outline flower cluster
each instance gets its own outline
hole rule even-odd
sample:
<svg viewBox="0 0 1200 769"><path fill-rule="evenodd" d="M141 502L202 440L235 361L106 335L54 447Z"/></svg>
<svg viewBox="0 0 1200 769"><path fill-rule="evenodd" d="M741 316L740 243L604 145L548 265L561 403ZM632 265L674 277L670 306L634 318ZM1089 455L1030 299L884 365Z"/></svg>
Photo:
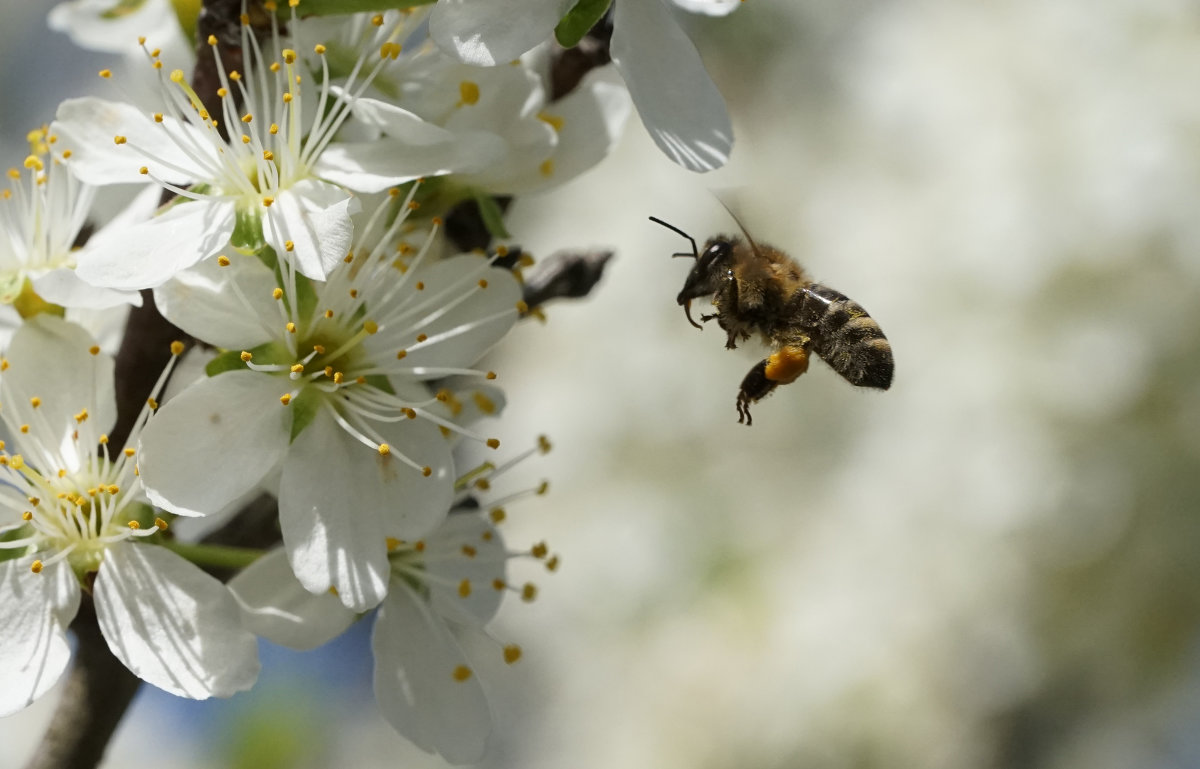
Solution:
<svg viewBox="0 0 1200 769"><path fill-rule="evenodd" d="M73 0L54 8L49 21L81 45L127 54L119 67L99 73L121 98L90 96L61 102L53 122L28 133L29 153L0 200L0 426L0 715L23 709L61 678L70 658L66 632L86 600L113 655L142 680L183 697L227 696L253 686L259 671L255 635L306 649L326 641L373 612L377 700L388 721L414 743L458 763L480 759L491 727L485 692L456 637L484 631L508 591L531 601L536 588L510 584L506 564L517 555L558 566L544 544L509 552L497 528L512 497L486 502L490 482L547 442L507 463L461 472L462 440L496 451L501 441L476 423L499 414L505 398L480 360L529 312L520 276L529 259L491 241L507 237L502 212L509 196L552 188L586 171L610 153L633 106L668 157L695 171L721 166L733 145L725 106L663 0L604 2L448 0L368 14L335 15L327 2L244 3L233 35L203 37L194 58L170 3L148 0L115 14L96 0ZM550 38L579 40L591 28L612 49L566 81L555 75ZM278 513L269 541L241 539L252 503L267 499ZM213 519L221 541L192 541L173 524L181 517ZM172 326L179 338L164 369L145 340ZM736 5L728 0L678 0L682 8L720 15ZM497 643L507 663L521 657L518 645ZM116 350L135 374L115 377ZM465 216L473 236L455 236ZM125 40L140 24L147 37Z"/></svg>

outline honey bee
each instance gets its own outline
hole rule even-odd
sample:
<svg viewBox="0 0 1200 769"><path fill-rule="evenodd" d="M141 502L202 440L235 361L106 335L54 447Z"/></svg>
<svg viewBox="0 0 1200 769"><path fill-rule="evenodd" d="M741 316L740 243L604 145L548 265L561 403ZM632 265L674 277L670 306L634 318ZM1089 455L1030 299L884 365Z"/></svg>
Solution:
<svg viewBox="0 0 1200 769"><path fill-rule="evenodd" d="M715 319L727 335L726 349L733 349L756 332L772 347L772 353L754 366L742 381L736 403L739 423L752 424L749 406L770 394L778 385L791 383L806 371L812 351L852 385L887 390L891 384L894 366L891 348L880 327L861 305L835 290L810 280L798 263L780 249L756 243L738 221L744 237L719 235L708 240L701 253L692 237L680 229L654 216L649 219L683 236L691 243L692 251L673 254L696 258L677 299L690 323L698 329L704 328L691 317L690 306L693 299L710 297L715 313L699 316L702 323Z"/></svg>

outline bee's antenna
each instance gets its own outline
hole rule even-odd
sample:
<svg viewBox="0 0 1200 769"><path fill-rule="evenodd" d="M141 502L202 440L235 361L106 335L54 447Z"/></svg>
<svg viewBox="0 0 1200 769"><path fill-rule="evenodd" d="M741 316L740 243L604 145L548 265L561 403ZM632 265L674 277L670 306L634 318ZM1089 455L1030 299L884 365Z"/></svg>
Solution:
<svg viewBox="0 0 1200 769"><path fill-rule="evenodd" d="M761 258L762 254L757 244L746 228L738 217L728 205L718 196L718 200L730 216L735 222L749 243L755 255Z"/></svg>
<svg viewBox="0 0 1200 769"><path fill-rule="evenodd" d="M653 216L649 216L649 220L659 224L673 231L689 240L693 249L693 253L689 254L685 252L674 253L672 256L691 256L699 260L699 254L696 242L692 237L679 228Z"/></svg>

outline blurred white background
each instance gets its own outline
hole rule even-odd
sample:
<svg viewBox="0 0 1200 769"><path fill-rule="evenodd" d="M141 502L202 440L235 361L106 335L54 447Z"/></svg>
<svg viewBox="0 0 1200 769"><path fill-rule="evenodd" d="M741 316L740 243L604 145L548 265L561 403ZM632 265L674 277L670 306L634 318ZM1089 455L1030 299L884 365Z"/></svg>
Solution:
<svg viewBox="0 0 1200 769"><path fill-rule="evenodd" d="M1184 0L892 0L748 0L731 18L686 20L734 114L738 141L730 168L704 177L685 173L659 155L636 122L607 163L556 192L519 200L510 217L514 240L541 258L562 247L610 246L618 255L588 301L548 305L548 323L526 322L493 356L510 404L496 431L511 448L547 432L556 450L507 476L518 487L550 478L550 495L511 506L507 535L514 547L545 538L564 561L553 577L525 564L542 589L537 603L506 605L495 633L526 648L522 664L488 671L499 726L486 766L534 769L783 769L787 767L1200 767L1200 216L1200 6ZM763 351L751 343L727 353L719 329L693 330L674 300L691 262L669 257L687 244L645 218L654 214L702 239L735 228L713 193L730 199L757 238L790 251L817 278L864 304L891 339L896 358L896 383L885 393L852 388L822 364L755 407L753 428L736 423L737 385ZM374 712L363 633L313 656L267 651L263 685L230 703L185 703L144 690L111 752L108 766L443 766L397 738ZM3 144L10 165L26 129L49 119L63 89L37 86L49 66L94 77L92 60L46 33L56 47L12 47L41 22L17 0L0 0L4 9ZM52 697L0 724L0 766L20 766L52 710ZM35 90L45 103L14 102Z"/></svg>

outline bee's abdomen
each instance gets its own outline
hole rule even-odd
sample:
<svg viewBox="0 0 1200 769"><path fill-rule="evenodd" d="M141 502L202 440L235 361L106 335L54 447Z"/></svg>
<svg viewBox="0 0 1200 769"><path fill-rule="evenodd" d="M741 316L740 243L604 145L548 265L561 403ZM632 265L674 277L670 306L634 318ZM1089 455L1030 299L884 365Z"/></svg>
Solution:
<svg viewBox="0 0 1200 769"><path fill-rule="evenodd" d="M852 385L888 389L892 381L894 366L891 348L878 323L870 317L863 307L839 292L819 284L813 284L804 289L805 298L801 313L801 322L813 340L813 351Z"/></svg>

